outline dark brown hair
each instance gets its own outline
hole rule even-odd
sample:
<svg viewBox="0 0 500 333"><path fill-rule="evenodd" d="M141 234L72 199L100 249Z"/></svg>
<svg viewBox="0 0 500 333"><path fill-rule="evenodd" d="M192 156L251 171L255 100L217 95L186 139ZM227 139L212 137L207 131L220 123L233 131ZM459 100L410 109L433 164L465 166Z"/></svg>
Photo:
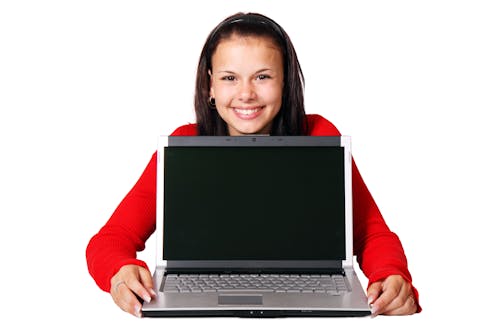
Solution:
<svg viewBox="0 0 500 333"><path fill-rule="evenodd" d="M241 36L269 37L280 49L283 59L284 80L281 109L273 120L271 135L305 135L307 131L307 126L304 105L304 77L294 48L286 32L273 20L263 15L255 13L238 13L227 18L214 28L207 38L200 56L197 73L194 104L199 135L228 135L227 125L214 108L209 104L210 82L209 70L212 71L212 56L221 41L230 37L234 34Z"/></svg>

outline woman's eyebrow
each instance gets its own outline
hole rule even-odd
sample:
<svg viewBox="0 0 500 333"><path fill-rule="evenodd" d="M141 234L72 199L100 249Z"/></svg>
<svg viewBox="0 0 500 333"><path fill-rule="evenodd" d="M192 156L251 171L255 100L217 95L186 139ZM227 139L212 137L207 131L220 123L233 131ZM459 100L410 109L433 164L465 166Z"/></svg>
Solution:
<svg viewBox="0 0 500 333"><path fill-rule="evenodd" d="M220 70L215 73L218 73L232 74L236 74L235 72L228 70Z"/></svg>
<svg viewBox="0 0 500 333"><path fill-rule="evenodd" d="M255 74L257 74L263 72L270 71L274 71L270 68L264 68L262 69L261 69L255 72Z"/></svg>
<svg viewBox="0 0 500 333"><path fill-rule="evenodd" d="M253 73L256 74L257 74L268 71L274 71L270 68L262 68L264 69L260 69ZM220 70L215 73L236 74L237 74L236 72L229 70Z"/></svg>

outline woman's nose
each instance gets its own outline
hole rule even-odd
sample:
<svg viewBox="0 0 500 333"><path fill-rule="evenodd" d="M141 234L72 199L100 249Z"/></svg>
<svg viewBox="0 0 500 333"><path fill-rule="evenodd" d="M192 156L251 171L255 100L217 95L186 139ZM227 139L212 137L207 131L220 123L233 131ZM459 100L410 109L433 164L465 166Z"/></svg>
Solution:
<svg viewBox="0 0 500 333"><path fill-rule="evenodd" d="M252 100L256 98L256 94L253 86L251 82L245 81L244 80L241 84L239 92L239 99L242 101Z"/></svg>

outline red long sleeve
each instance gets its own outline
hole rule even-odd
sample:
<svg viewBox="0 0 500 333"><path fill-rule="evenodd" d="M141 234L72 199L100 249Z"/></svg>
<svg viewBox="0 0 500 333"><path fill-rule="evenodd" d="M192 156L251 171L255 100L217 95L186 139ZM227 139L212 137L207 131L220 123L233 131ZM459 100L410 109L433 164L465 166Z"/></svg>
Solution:
<svg viewBox="0 0 500 333"><path fill-rule="evenodd" d="M145 262L136 259L136 253L145 249L145 242L155 230L156 210L156 153L155 153L137 183L125 197L116 209L108 221L95 236L91 238L87 248L87 262L89 271L100 288L109 292L111 278L121 267L127 264L136 264L148 268Z"/></svg>
<svg viewBox="0 0 500 333"><path fill-rule="evenodd" d="M138 181L118 206L108 221L90 241L86 251L87 263L89 272L99 287L109 293L111 280L121 267L127 264L135 264L148 268L145 262L136 259L137 252L144 250L146 241L156 229L156 187L157 155L155 152ZM196 135L196 129L190 124L177 129L172 135Z"/></svg>
<svg viewBox="0 0 500 333"><path fill-rule="evenodd" d="M147 267L144 262L136 259L136 253L144 249L145 242L155 230L156 198L156 152L138 181L117 208L103 228L90 240L87 249L87 260L89 272L102 290L109 291L111 277L125 264L136 264ZM411 276L408 270L406 257L399 238L387 226L374 200L364 182L355 163L353 163L352 184L353 188L354 244L354 253L357 257L361 269L368 279L370 284L394 274L400 275L411 283ZM309 136L328 136L341 135L335 126L323 117L316 115L308 115ZM177 129L172 135L197 135L196 125L186 125ZM415 296L418 304L418 291L413 287Z"/></svg>
<svg viewBox="0 0 500 333"><path fill-rule="evenodd" d="M352 177L353 197L353 251L356 256L361 269L368 279L370 284L385 278L391 275L400 275L409 282L412 283L412 279L408 269L407 260L401 243L397 235L389 229L379 209L362 178L360 173L354 160L353 161ZM309 125L311 129L310 135L324 136L341 135L335 126L325 119L320 116L309 116ZM412 286L419 312L421 308L418 301L418 291Z"/></svg>

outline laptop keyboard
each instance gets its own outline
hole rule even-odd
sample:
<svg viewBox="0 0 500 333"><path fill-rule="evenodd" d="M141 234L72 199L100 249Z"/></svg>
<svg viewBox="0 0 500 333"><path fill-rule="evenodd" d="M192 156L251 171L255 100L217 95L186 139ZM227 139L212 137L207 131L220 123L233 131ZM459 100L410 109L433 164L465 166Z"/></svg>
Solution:
<svg viewBox="0 0 500 333"><path fill-rule="evenodd" d="M348 291L345 279L343 275L286 275L264 274L253 274L237 275L233 274L221 275L184 275L168 274L163 282L162 291L168 293L190 293L213 292L261 292L294 293L341 294Z"/></svg>

